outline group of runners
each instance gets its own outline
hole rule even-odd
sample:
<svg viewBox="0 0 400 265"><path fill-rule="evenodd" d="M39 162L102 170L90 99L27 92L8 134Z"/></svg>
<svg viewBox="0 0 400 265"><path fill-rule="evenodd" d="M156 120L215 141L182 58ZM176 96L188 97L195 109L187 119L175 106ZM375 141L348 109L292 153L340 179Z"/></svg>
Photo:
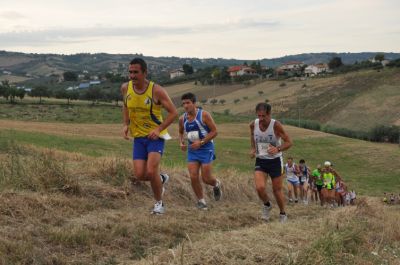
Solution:
<svg viewBox="0 0 400 265"><path fill-rule="evenodd" d="M271 118L271 106L266 103L258 103L255 108L257 117L250 125L250 157L255 158L254 179L256 191L262 203L261 210L261 218L266 221L270 220L271 202L266 190L268 175L271 179L273 194L279 208L279 222L287 222L287 215L285 211L286 201L283 187L285 175L288 181L289 191L289 202L293 201L297 202L299 197L308 202L309 191L314 191L314 185L319 192L310 196L316 199L320 199L322 204L327 203L334 203L336 196L335 189L337 185L340 196L346 188L340 177L327 161L323 168L319 167L311 175L303 160L298 166L293 163L293 159L289 158L287 163L284 167L282 152L292 147L292 141L280 122ZM129 141L133 136L133 161L134 175L138 180L150 182L154 195L155 202L152 214L164 214L167 209L162 199L165 189L165 185L169 180L171 176L159 172L159 167L164 148L165 140L172 139L167 131L168 126L178 117L178 112L164 88L147 79L147 64L142 58L134 58L129 65L129 81L121 85L121 92L124 100L123 111L123 137ZM205 199L202 182L212 188L214 200L219 201L222 197L221 180L217 179L212 171L212 163L215 159L215 151L213 139L217 136L217 127L210 113L196 105L197 100L195 94L189 92L182 95L180 99L185 113L179 118L179 146L182 151L187 152L187 165L193 190L197 200L196 207L201 210L208 210L208 205ZM164 120L162 116L162 107L167 114ZM298 190L301 182L302 188Z"/></svg>
<svg viewBox="0 0 400 265"><path fill-rule="evenodd" d="M393 205L398 204L400 204L400 194L397 195L397 196L393 193L389 194L385 192L383 198L383 202L387 204Z"/></svg>
<svg viewBox="0 0 400 265"><path fill-rule="evenodd" d="M323 206L329 206L334 207L339 206L354 205L356 201L356 194L355 190L349 190L343 179L333 167L332 163L328 161L324 161L323 168L320 164L312 171L307 165L304 159L300 159L298 165L294 162L292 157L289 157L284 167L288 186L288 191L289 203L296 203L301 202L307 205L311 202L319 203Z"/></svg>

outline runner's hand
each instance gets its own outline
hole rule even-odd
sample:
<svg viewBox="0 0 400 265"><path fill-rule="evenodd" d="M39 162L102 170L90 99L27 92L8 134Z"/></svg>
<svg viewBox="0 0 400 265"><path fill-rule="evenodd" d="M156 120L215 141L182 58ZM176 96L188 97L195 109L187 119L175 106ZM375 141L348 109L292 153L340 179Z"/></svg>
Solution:
<svg viewBox="0 0 400 265"><path fill-rule="evenodd" d="M255 158L256 154L256 149L254 148L253 147L250 151L250 158Z"/></svg>
<svg viewBox="0 0 400 265"><path fill-rule="evenodd" d="M130 140L129 135L128 137L129 127L128 125L124 125L123 130L123 138L127 140Z"/></svg>
<svg viewBox="0 0 400 265"><path fill-rule="evenodd" d="M150 132L148 136L148 138L152 140L156 140L158 139L160 134L160 129L158 128L156 128Z"/></svg>
<svg viewBox="0 0 400 265"><path fill-rule="evenodd" d="M267 150L268 154L273 155L279 153L279 152L278 148L270 144L269 145Z"/></svg>
<svg viewBox="0 0 400 265"><path fill-rule="evenodd" d="M197 141L193 142L190 146L190 147L192 150L196 150L200 148L201 146L201 141Z"/></svg>
<svg viewBox="0 0 400 265"><path fill-rule="evenodd" d="M182 151L186 151L187 149L187 145L183 143L180 143L180 147Z"/></svg>

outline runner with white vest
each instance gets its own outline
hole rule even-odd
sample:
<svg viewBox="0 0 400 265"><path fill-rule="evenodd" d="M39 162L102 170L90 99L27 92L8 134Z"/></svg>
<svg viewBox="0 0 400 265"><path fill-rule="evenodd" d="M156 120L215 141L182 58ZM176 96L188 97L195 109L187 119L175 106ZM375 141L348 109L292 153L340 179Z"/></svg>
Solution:
<svg viewBox="0 0 400 265"><path fill-rule="evenodd" d="M291 140L287 133L285 132L281 123L271 118L271 106L266 103L259 103L256 107L256 114L259 117L250 124L251 140L251 156L252 158L256 157L254 179L257 192L259 197L263 201L262 215L262 219L269 222L270 216L270 211L272 207L266 189L266 178L268 174L271 178L272 182L272 187L275 198L280 210L280 223L286 222L287 218L285 210L285 201L282 188L283 182L283 164L282 151L289 149L292 144ZM280 142L282 138L283 143Z"/></svg>
<svg viewBox="0 0 400 265"><path fill-rule="evenodd" d="M285 165L285 173L288 185L288 192L289 202L293 202L293 192L295 197L294 202L298 204L298 198L300 191L299 187L300 185L299 176L298 178L299 173L299 169L297 165L293 162L293 158L289 157L286 164Z"/></svg>

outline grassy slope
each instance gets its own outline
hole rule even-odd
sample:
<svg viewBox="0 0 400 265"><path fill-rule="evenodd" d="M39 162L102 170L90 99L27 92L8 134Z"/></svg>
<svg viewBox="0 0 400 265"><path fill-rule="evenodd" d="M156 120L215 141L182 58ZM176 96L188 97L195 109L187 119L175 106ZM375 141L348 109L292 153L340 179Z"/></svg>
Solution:
<svg viewBox="0 0 400 265"><path fill-rule="evenodd" d="M280 87L281 81L269 81L217 97L219 99L225 99L227 104L212 106L215 111L221 112L227 109L232 113L252 113L256 103L267 99L272 103L275 115L287 118L298 118L300 105L300 115L301 119L317 120L324 123L356 130L363 130L368 129L378 124L393 124L399 121L400 105L400 69L386 69L380 72L374 71L362 71L324 78L309 79L305 81L284 81L286 86ZM234 104L234 99L240 99L240 103ZM260 96L259 91L264 92Z"/></svg>
<svg viewBox="0 0 400 265"><path fill-rule="evenodd" d="M379 195L384 191L397 192L400 188L399 180L400 170L393 161L400 161L400 150L397 145L373 143L340 137L322 133L299 129L288 126L287 130L294 140L294 146L284 156L292 155L296 161L303 157L310 166L314 167L325 160L330 160L351 186L363 194ZM75 127L70 127L55 126L44 123L42 128L36 123L32 123L32 127L28 127L22 128L23 123L9 123L6 127L14 126L18 130L1 130L1 139L12 139L18 143L29 144L71 152L76 152L95 157L112 155L129 157L131 153L131 145L120 138L120 127L112 125L83 125ZM216 139L217 157L214 167L218 170L234 168L240 172L251 174L253 162L248 156L249 149L248 128L247 123L225 124L219 125L220 136ZM164 166L185 166L184 153L179 150L175 141L168 141L163 162ZM170 130L172 135L176 137L176 124ZM38 132L29 132L31 130Z"/></svg>
<svg viewBox="0 0 400 265"><path fill-rule="evenodd" d="M217 204L210 199L210 188L206 193L211 209L207 212L195 210L193 197L186 171L179 167L167 168L172 177L164 200L168 208L167 215L160 217L150 216L148 212L152 202L149 184L129 184L130 161L114 157L94 158L81 155L4 143L6 138L2 134L0 149L0 199L0 264L361 264L394 264L400 252L400 232L398 207L382 207L381 201L374 199L361 199L358 206L335 210L324 209L318 206L288 205L289 224L281 225L277 222L278 211L274 205L271 224L264 224L259 220L260 206L249 175L232 170L220 170L225 198ZM80 139L66 138L73 146Z"/></svg>

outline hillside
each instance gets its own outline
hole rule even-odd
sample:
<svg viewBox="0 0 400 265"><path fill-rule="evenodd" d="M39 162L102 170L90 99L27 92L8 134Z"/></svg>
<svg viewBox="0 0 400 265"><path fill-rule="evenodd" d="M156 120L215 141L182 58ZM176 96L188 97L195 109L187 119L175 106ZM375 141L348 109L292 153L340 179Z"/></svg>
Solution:
<svg viewBox="0 0 400 265"><path fill-rule="evenodd" d="M148 214L152 204L150 185L131 181L131 145L120 137L120 125L42 123L1 120L0 125L0 247L0 264L215 264L399 264L400 240L399 206L386 206L378 199L367 195L381 195L383 191L396 192L400 189L398 179L400 169L393 161L400 161L400 151L396 145L370 143L292 127L286 127L296 143L287 155L294 155L296 160L302 156L312 165L329 158L343 175L351 188L355 188L360 196L357 206L334 209L322 208L316 205L287 205L289 222L283 225L277 222L277 208L273 199L272 221L264 224L259 218L260 204L255 193L251 175L253 162L248 157L248 127L246 123L221 125L217 145L216 175L223 181L224 200L213 203L209 189L206 196L211 208L208 212L195 210L193 196L184 163L184 158L175 141L168 141L162 170L171 174L165 198L167 214L157 217ZM177 129L175 124L170 130L175 138Z"/></svg>
<svg viewBox="0 0 400 265"><path fill-rule="evenodd" d="M385 69L380 71L368 70L321 78L311 78L301 81L266 81L239 88L234 86L230 91L229 86L203 87L190 84L167 87L167 91L173 91L173 96L190 90L199 94L200 99L206 97L210 100L214 95L217 100L225 99L226 103L213 105L208 103L205 108L221 113L227 111L233 114L253 114L256 104L267 99L272 104L274 115L279 118L285 118L315 120L323 124L332 125L336 127L342 127L354 130L367 130L376 125L400 124L400 118L400 73L400 69ZM235 99L240 101L234 103Z"/></svg>
<svg viewBox="0 0 400 265"><path fill-rule="evenodd" d="M149 73L156 79L167 76L170 70L181 68L183 64L190 64L196 69L214 66L230 66L243 64L244 62L251 63L253 60L239 59L207 58L194 58L162 57L144 56L141 54L108 54L104 53L90 54L86 53L69 55L49 54L29 54L14 52L0 51L0 73L5 70L10 71L15 74L24 76L28 74L34 77L47 76L53 74L59 75L66 71L72 71L81 72L85 70L92 74L98 74L110 71L121 73L126 73L127 69L127 65L132 58L136 56L141 56L146 60L149 66ZM357 61L364 61L373 58L378 52L365 52L363 53L312 53L293 55L270 59L260 59L261 64L266 66L275 67L289 61L302 61L307 64L328 62L333 56L340 56L345 64L352 64ZM400 53L384 53L386 59L395 59L400 58Z"/></svg>

